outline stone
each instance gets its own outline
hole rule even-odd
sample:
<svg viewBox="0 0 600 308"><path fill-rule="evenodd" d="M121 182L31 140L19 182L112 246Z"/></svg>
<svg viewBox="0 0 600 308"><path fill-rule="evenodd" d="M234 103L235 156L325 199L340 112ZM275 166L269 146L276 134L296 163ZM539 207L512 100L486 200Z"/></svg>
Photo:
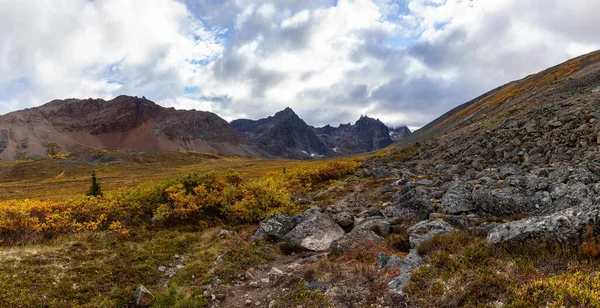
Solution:
<svg viewBox="0 0 600 308"><path fill-rule="evenodd" d="M372 242L375 243L379 243L385 240L384 238L378 235L374 232L368 229L364 229L355 231L355 230L332 242L330 246L330 250L337 250L354 249L364 245L366 243Z"/></svg>
<svg viewBox="0 0 600 308"><path fill-rule="evenodd" d="M409 234L409 241L412 248L416 248L418 244L419 244L430 239L434 236L438 234L447 233L455 231L453 227L442 219L438 219L433 221L422 221L412 226L407 230Z"/></svg>
<svg viewBox="0 0 600 308"><path fill-rule="evenodd" d="M158 269L158 271L163 272L165 272L167 269L167 267L163 266L159 266Z"/></svg>
<svg viewBox="0 0 600 308"><path fill-rule="evenodd" d="M491 244L498 244L502 243L513 244L526 244L534 242L541 242L545 241L571 245L580 241L588 226L598 229L600 222L600 206L596 206L589 208L571 208L554 213L549 215L536 217L531 217L498 225L491 229L488 233L487 242Z"/></svg>
<svg viewBox="0 0 600 308"><path fill-rule="evenodd" d="M446 192L440 201L440 205L439 212L445 214L456 215L470 212L474 210L474 208L471 203L466 196L470 194L464 187L457 185Z"/></svg>
<svg viewBox="0 0 600 308"><path fill-rule="evenodd" d="M408 219L415 219L419 220L426 219L430 213L435 212L435 206L432 202L427 189L421 186L413 188L404 188L402 192L394 198L394 201L392 205L387 207L383 212L385 216L392 217L400 217Z"/></svg>
<svg viewBox="0 0 600 308"><path fill-rule="evenodd" d="M480 212L498 217L510 216L517 214L527 213L536 208L535 205L520 189L513 187L506 187L506 188L494 190L487 190L483 189L473 191L473 202Z"/></svg>
<svg viewBox="0 0 600 308"><path fill-rule="evenodd" d="M339 225L328 216L319 212L314 211L307 214L303 214L302 221L283 237L283 240L289 245L302 248L313 251L323 251L329 249L332 242L344 236L345 232Z"/></svg>
<svg viewBox="0 0 600 308"><path fill-rule="evenodd" d="M139 285L136 290L135 295L135 300L136 306L141 307L148 307L154 301L154 297L151 292L142 285Z"/></svg>
<svg viewBox="0 0 600 308"><path fill-rule="evenodd" d="M304 289L309 290L316 291L314 290L325 291L328 289L328 285L324 283L316 281L314 282L306 282L304 285Z"/></svg>
<svg viewBox="0 0 600 308"><path fill-rule="evenodd" d="M340 224L340 227L345 228L351 227L354 223L354 217L351 213L347 212L339 212L341 213L337 213L334 217L334 219L339 226Z"/></svg>
<svg viewBox="0 0 600 308"><path fill-rule="evenodd" d="M251 281L249 284L250 287L258 288L260 287L259 282L255 281Z"/></svg>
<svg viewBox="0 0 600 308"><path fill-rule="evenodd" d="M400 275L395 278L389 282L388 287L391 292L403 296L405 295L403 288L409 283L412 276L412 271L418 268L423 265L424 261L423 257L414 249L412 249L407 256L400 260Z"/></svg>
<svg viewBox="0 0 600 308"><path fill-rule="evenodd" d="M376 266L377 269L380 270L388 268L396 267L401 266L402 261L403 260L394 255L390 256L389 256L383 252L378 253L378 260Z"/></svg>
<svg viewBox="0 0 600 308"><path fill-rule="evenodd" d="M255 232L254 237L260 239L264 239L272 241L279 241L290 231L297 225L297 219L295 218L280 214L275 214L259 223L259 229Z"/></svg>
<svg viewBox="0 0 600 308"><path fill-rule="evenodd" d="M390 224L385 218L381 217L370 217L360 224L354 227L353 232L358 232L362 230L370 230L374 232L378 235L386 238L389 234L390 228Z"/></svg>
<svg viewBox="0 0 600 308"><path fill-rule="evenodd" d="M284 272L279 269L275 267L272 267L270 271L269 272L269 276L280 276L284 275Z"/></svg>

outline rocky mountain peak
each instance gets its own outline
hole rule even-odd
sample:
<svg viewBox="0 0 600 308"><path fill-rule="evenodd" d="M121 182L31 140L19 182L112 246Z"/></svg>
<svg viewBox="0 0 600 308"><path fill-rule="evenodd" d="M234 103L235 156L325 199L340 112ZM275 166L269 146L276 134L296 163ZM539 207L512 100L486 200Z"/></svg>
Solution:
<svg viewBox="0 0 600 308"><path fill-rule="evenodd" d="M288 107L286 107L286 108L274 114L276 115L272 116L277 119L284 120L295 118L300 119L300 117L294 112L292 108Z"/></svg>

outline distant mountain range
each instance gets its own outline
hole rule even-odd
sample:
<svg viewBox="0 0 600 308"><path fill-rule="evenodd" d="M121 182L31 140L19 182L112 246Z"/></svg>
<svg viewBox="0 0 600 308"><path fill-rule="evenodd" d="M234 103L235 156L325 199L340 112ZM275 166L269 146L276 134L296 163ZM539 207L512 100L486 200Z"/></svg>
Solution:
<svg viewBox="0 0 600 308"><path fill-rule="evenodd" d="M14 112L0 116L0 161L10 161L22 159L32 159L61 154L73 154L86 149L113 150L117 149L147 151L177 151L182 150L237 155L247 157L276 157L301 159L359 153L376 150L393 143L388 128L379 121L363 116L353 125L348 124L337 127L314 128L308 125L289 108L261 120L238 120L228 123L214 113L192 110L178 110L162 107L143 97L119 96L111 100L95 99L77 99L55 100L41 106Z"/></svg>
<svg viewBox="0 0 600 308"><path fill-rule="evenodd" d="M292 109L288 107L272 116L258 120L241 119L232 121L230 125L242 133L247 140L255 144L261 149L274 156L297 159L364 153L381 149L393 143L392 136L387 126L378 120L363 116L354 124L342 124L337 127L327 126L316 128L305 123ZM404 126L402 132L410 134L410 130Z"/></svg>

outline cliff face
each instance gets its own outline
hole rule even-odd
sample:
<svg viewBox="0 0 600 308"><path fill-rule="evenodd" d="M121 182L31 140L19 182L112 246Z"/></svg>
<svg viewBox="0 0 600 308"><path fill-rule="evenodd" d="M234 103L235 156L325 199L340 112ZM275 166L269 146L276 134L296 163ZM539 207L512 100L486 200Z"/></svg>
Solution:
<svg viewBox="0 0 600 308"><path fill-rule="evenodd" d="M324 156L328 153L328 149L314 131L312 127L308 125L301 119L296 114L291 108L286 108L273 116L255 121L245 119L233 121L229 124L245 135L247 139L255 144L265 151L275 156L288 158L299 159Z"/></svg>
<svg viewBox="0 0 600 308"><path fill-rule="evenodd" d="M112 100L92 99L82 100L76 99L56 100L39 107L17 111L0 117L0 159L5 162L18 159L46 157L49 151L52 154L75 151L80 148L147 150L161 150L174 151L182 149L187 150L247 156L260 156L262 152L247 141L223 119L210 112L178 110L162 107L147 99L127 96L119 96Z"/></svg>
<svg viewBox="0 0 600 308"><path fill-rule="evenodd" d="M246 119L234 120L230 124L240 132L244 134L247 139L274 156L301 159L313 157L333 156L344 154L354 154L368 152L384 148L392 143L389 130L381 121L363 116L354 124L343 124L338 127L327 126L316 128L308 125L294 113L292 109L287 108L273 116L255 121Z"/></svg>
<svg viewBox="0 0 600 308"><path fill-rule="evenodd" d="M393 142L390 137L389 131L387 126L377 119L373 119L366 116L361 116L361 118L341 137L338 148L338 152L351 154L367 152L378 150L386 147Z"/></svg>

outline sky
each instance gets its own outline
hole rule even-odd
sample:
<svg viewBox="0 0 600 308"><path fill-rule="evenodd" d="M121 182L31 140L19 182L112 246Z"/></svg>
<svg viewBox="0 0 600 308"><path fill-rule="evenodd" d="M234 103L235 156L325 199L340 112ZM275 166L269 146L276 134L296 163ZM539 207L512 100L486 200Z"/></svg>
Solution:
<svg viewBox="0 0 600 308"><path fill-rule="evenodd" d="M0 0L0 114L41 105L54 99L75 98L112 98L122 94L149 98L162 106L210 111L230 121L239 118L263 118L289 106L309 124L317 126L354 122L362 115L378 118L389 126L407 125L412 128L421 127L452 108L496 87L600 48L597 18L600 14L600 1L588 0L231 0Z"/></svg>

